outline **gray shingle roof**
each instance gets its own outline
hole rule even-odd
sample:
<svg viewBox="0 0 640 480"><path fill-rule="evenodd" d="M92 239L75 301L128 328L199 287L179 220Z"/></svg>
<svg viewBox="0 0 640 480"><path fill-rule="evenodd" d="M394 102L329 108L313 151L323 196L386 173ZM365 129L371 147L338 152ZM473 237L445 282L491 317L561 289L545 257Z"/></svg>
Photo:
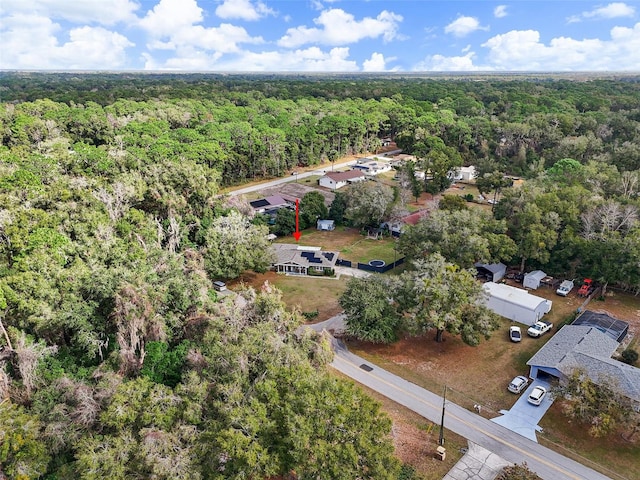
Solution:
<svg viewBox="0 0 640 480"><path fill-rule="evenodd" d="M277 260L273 264L280 265L292 264L305 267L317 267L330 268L335 266L338 258L339 252L335 252L316 250L310 250L298 249L299 246L294 244L271 244Z"/></svg>
<svg viewBox="0 0 640 480"><path fill-rule="evenodd" d="M526 364L532 366L555 368L568 377L576 369L582 370L592 380L596 383L604 379L616 385L626 396L640 402L640 369L623 363L611 358L619 344L612 338L594 327L586 326L566 325L549 340Z"/></svg>

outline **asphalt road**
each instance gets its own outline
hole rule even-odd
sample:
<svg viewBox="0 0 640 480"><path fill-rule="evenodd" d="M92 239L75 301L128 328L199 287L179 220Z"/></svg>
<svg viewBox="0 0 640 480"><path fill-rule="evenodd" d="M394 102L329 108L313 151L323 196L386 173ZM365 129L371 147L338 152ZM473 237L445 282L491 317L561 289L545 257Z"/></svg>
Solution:
<svg viewBox="0 0 640 480"><path fill-rule="evenodd" d="M270 181L257 184L247 187L236 189L229 192L229 195L234 196L248 193L273 187L281 184L291 182L293 180L297 180L316 175L322 175L332 169L326 167L310 171L302 172L298 174L285 177ZM331 167L335 170L357 163L356 160L352 160L335 164Z"/></svg>
<svg viewBox="0 0 640 480"><path fill-rule="evenodd" d="M309 171L302 172L297 174L257 184L247 187L235 189L228 192L229 195L234 196L248 193L273 187L281 184L291 182L293 180L297 181L301 179L316 175L323 175L328 171L341 169L341 168L355 164L357 160L352 160L336 163L330 167L324 166L320 168ZM381 157L390 156L401 152L401 150L395 150L373 155L369 155L370 157L375 156Z"/></svg>
<svg viewBox="0 0 640 480"><path fill-rule="evenodd" d="M555 480L604 480L608 477L512 431L463 408L447 400L445 406L445 448L447 429L454 432L498 455L509 462L518 463L526 462L529 468L538 474L542 479ZM334 345L336 354L332 366L342 373L439 425L441 420L443 401L442 397L424 389L368 362L349 351L341 341L335 340Z"/></svg>

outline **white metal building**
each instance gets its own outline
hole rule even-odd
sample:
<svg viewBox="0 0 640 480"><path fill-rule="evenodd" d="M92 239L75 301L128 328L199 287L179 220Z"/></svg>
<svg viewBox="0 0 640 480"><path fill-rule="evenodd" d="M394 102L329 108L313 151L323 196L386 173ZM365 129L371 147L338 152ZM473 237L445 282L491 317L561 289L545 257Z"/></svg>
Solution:
<svg viewBox="0 0 640 480"><path fill-rule="evenodd" d="M530 272L525 275L523 281L523 285L525 288L536 289L540 286L541 280L546 277L546 273L540 270L537 270Z"/></svg>
<svg viewBox="0 0 640 480"><path fill-rule="evenodd" d="M492 282L486 282L483 286L487 294L486 306L495 313L515 322L521 323L528 326L532 325L550 311L552 305L552 301L533 295L525 290L504 284L499 284Z"/></svg>

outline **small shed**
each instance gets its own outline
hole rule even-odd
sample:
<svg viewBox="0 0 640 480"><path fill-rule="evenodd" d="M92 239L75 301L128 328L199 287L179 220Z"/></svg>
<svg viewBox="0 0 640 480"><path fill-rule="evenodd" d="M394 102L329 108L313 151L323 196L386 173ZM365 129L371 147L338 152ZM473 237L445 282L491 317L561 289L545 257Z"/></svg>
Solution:
<svg viewBox="0 0 640 480"><path fill-rule="evenodd" d="M335 221L333 220L320 220L320 218L317 222L317 230L326 231L333 231L335 228Z"/></svg>
<svg viewBox="0 0 640 480"><path fill-rule="evenodd" d="M478 273L478 277L494 282L499 282L505 276L506 272L506 265L502 263L485 264L479 262L474 265Z"/></svg>
<svg viewBox="0 0 640 480"><path fill-rule="evenodd" d="M491 282L486 282L483 287L487 295L485 303L487 307L495 313L516 322L529 326L533 324L550 311L552 305L552 301L533 295L526 290L510 286L506 284L502 284Z"/></svg>
<svg viewBox="0 0 640 480"><path fill-rule="evenodd" d="M540 286L542 280L547 276L546 273L540 270L537 270L530 272L525 275L523 281L523 287L535 290Z"/></svg>

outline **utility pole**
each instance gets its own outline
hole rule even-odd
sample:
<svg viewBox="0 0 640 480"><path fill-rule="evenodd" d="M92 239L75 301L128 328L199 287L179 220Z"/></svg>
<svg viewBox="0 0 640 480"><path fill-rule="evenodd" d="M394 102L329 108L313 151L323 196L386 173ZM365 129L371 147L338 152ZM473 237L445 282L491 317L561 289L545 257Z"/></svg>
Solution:
<svg viewBox="0 0 640 480"><path fill-rule="evenodd" d="M445 442L444 435L444 425L445 411L446 397L447 387L445 384L443 398L442 412L440 428L438 445L443 446Z"/></svg>

